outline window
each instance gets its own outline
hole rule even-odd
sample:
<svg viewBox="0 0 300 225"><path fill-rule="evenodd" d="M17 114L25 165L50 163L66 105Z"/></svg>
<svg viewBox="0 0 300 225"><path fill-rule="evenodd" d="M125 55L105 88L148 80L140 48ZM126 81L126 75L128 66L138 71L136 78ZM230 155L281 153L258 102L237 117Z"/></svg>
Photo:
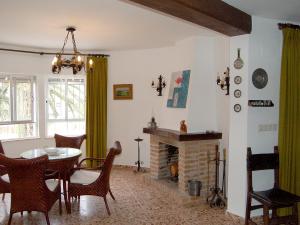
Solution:
<svg viewBox="0 0 300 225"><path fill-rule="evenodd" d="M82 79L64 78L66 79L58 78L49 78L47 87L47 135L52 136L56 133L68 135L77 135L85 133L85 81L82 77Z"/></svg>
<svg viewBox="0 0 300 225"><path fill-rule="evenodd" d="M5 75L1 74L0 77L0 139L13 139L33 137L37 136L37 128L35 108L35 92L36 86L35 77L29 77L14 75Z"/></svg>

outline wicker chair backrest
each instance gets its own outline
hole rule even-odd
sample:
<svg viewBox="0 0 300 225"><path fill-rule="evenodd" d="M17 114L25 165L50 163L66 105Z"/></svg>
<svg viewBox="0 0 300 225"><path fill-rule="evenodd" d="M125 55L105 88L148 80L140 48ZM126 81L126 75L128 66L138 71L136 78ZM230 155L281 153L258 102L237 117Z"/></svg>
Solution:
<svg viewBox="0 0 300 225"><path fill-rule="evenodd" d="M115 156L121 154L122 150L122 149L121 145L119 141L116 141L114 147L110 148L110 150L105 160L103 165L101 174L100 175L96 181L99 185L101 190L107 192L109 189L109 182L110 174Z"/></svg>
<svg viewBox="0 0 300 225"><path fill-rule="evenodd" d="M0 141L0 152L1 154L5 154L4 151L1 140Z"/></svg>
<svg viewBox="0 0 300 225"><path fill-rule="evenodd" d="M66 147L80 149L81 145L86 138L86 135L79 136L75 137L70 137L64 136L57 134L54 135L54 136L56 144L56 147Z"/></svg>
<svg viewBox="0 0 300 225"><path fill-rule="evenodd" d="M10 181L11 201L11 207L12 211L16 212L24 210L24 209L32 211L48 211L47 195L49 191L45 183L45 172L47 165L48 161L48 157L47 155L32 159L12 159L0 154L0 164L4 165L7 169Z"/></svg>

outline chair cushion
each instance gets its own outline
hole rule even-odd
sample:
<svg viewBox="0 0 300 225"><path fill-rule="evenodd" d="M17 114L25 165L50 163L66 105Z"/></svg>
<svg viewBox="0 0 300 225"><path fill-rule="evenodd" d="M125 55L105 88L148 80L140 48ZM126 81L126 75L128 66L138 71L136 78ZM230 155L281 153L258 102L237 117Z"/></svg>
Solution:
<svg viewBox="0 0 300 225"><path fill-rule="evenodd" d="M58 184L58 180L50 179L51 180L46 180L46 184L49 190L54 191ZM2 176L1 175L1 179L6 182L9 183L10 183L10 182L8 174L6 174Z"/></svg>
<svg viewBox="0 0 300 225"><path fill-rule="evenodd" d="M70 181L71 183L88 184L93 183L98 178L100 174L99 172L83 170L78 170L71 176Z"/></svg>
<svg viewBox="0 0 300 225"><path fill-rule="evenodd" d="M58 184L58 180L50 179L48 180L45 181L45 182L47 186L50 191L54 191L56 188Z"/></svg>
<svg viewBox="0 0 300 225"><path fill-rule="evenodd" d="M269 190L253 192L252 194L253 198L257 200L262 203L268 204L269 206L276 207L285 207L292 206L294 203L299 202L300 202L300 197L296 195L292 194L281 189L276 188L272 189Z"/></svg>
<svg viewBox="0 0 300 225"><path fill-rule="evenodd" d="M6 174L2 176L1 175L1 179L6 182L9 183L10 183L9 177L8 174Z"/></svg>

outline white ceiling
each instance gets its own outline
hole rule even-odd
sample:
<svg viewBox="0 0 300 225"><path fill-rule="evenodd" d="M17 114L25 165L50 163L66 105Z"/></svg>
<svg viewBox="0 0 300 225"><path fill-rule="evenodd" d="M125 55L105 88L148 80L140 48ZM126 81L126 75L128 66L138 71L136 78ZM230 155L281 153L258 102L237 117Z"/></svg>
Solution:
<svg viewBox="0 0 300 225"><path fill-rule="evenodd" d="M215 35L216 33L207 29L173 17L160 14L132 4L129 4L122 0L19 0L0 0L0 43L5 44L18 45L39 48L61 49L66 33L65 28L69 25L74 25L77 29L75 36L79 50L113 50L160 47L174 44L176 41L200 34L205 35Z"/></svg>
<svg viewBox="0 0 300 225"><path fill-rule="evenodd" d="M77 46L79 50L113 50L147 48L161 47L171 45L178 41L191 36L200 35L218 35L218 33L209 30L200 26L138 6L134 4L128 4L128 0L13 0L0 0L0 44L4 44L17 45L45 49L61 49L66 32L65 29L68 25L73 25L77 27L75 34L77 42ZM300 0L223 0L226 2L248 13L248 14L277 19L285 21L300 22ZM67 48L71 47L69 42Z"/></svg>
<svg viewBox="0 0 300 225"><path fill-rule="evenodd" d="M222 0L225 2L235 7L240 9L248 14L263 17L280 20L284 22L285 21L300 23L300 0Z"/></svg>

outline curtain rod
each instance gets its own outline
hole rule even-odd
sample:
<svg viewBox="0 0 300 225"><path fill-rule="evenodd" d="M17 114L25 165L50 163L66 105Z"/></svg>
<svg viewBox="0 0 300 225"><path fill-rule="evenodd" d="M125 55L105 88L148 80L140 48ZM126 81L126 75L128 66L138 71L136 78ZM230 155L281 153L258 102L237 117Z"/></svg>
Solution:
<svg viewBox="0 0 300 225"><path fill-rule="evenodd" d="M0 51L2 51L15 52L31 54L46 55L56 55L59 53L49 52L44 52L32 51L24 50L14 49L0 48ZM108 57L111 55L101 54L84 53L80 53L77 55L85 56L89 56L104 57ZM60 55L76 55L73 53L63 53Z"/></svg>
<svg viewBox="0 0 300 225"><path fill-rule="evenodd" d="M289 23L278 23L278 26L280 30L284 29L285 28L300 29L300 25L297 25Z"/></svg>

